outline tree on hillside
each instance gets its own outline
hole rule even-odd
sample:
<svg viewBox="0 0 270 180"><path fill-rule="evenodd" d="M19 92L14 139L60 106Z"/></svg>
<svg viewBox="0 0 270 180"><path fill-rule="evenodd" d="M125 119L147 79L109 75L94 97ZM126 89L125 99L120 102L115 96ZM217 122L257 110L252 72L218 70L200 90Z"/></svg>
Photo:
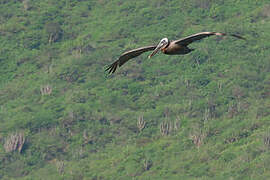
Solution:
<svg viewBox="0 0 270 180"><path fill-rule="evenodd" d="M50 22L46 24L45 25L45 29L49 36L48 40L50 44L52 43L60 40L62 36L63 31L62 30L59 24L58 23Z"/></svg>

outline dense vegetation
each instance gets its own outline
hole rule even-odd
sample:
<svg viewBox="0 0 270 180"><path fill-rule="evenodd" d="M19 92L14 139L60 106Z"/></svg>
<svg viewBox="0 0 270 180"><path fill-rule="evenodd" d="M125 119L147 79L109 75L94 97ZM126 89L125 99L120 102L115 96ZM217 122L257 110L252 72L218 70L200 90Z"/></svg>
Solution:
<svg viewBox="0 0 270 180"><path fill-rule="evenodd" d="M270 6L269 0L147 0L57 0L0 0L0 179L133 179L270 179ZM175 39L202 31L213 31L240 34L249 40L244 41L229 37L222 38L211 37L190 46L197 49L187 56L174 56L158 55L148 60L147 53L129 62L118 70L116 74L109 76L104 73L104 67L116 60L123 51L141 46L156 44L162 38Z"/></svg>

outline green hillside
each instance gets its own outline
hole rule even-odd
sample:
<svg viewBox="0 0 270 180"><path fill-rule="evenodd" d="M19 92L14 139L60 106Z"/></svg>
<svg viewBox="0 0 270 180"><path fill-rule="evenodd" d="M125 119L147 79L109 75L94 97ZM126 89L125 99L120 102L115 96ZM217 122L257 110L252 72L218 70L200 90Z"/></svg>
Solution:
<svg viewBox="0 0 270 180"><path fill-rule="evenodd" d="M270 0L135 0L42 0L0 0L0 179L34 179L89 179L96 180L119 179L214 179L270 179ZM168 56L159 54L148 60L146 53L130 61L116 71L112 76L104 72L105 68L119 57L124 51L143 46L156 44L164 37L173 40L202 31L212 31L239 34L247 39L247 42L231 37L210 37L190 45L196 51L184 56Z"/></svg>

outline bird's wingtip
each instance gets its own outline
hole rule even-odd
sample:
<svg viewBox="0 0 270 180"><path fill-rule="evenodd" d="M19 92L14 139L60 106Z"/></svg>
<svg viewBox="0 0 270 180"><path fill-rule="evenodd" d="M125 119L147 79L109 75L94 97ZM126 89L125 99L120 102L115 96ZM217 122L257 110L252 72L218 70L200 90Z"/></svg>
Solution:
<svg viewBox="0 0 270 180"><path fill-rule="evenodd" d="M235 34L231 34L231 36L244 40L248 40L247 39L241 36Z"/></svg>
<svg viewBox="0 0 270 180"><path fill-rule="evenodd" d="M113 64L109 65L105 70L105 72L109 73L107 74L113 74L111 73L113 68L112 69Z"/></svg>

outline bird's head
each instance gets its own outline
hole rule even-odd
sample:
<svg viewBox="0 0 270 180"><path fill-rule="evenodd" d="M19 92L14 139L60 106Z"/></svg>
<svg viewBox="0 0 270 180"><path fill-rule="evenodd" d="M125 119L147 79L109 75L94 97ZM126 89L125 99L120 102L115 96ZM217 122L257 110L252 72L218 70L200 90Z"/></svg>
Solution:
<svg viewBox="0 0 270 180"><path fill-rule="evenodd" d="M163 38L156 47L154 51L147 57L150 58L156 54L157 52L166 47L169 43L169 42L168 38Z"/></svg>

